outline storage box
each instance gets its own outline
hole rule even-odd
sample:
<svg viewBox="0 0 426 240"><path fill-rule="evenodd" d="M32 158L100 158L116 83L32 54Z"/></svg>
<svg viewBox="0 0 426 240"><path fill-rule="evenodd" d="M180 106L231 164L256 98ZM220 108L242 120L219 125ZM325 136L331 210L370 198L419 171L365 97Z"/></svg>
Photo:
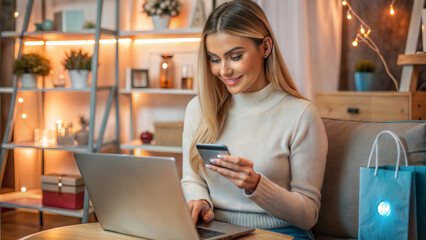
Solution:
<svg viewBox="0 0 426 240"><path fill-rule="evenodd" d="M84 200L84 183L82 177L78 175L68 175L52 174L48 174L41 177L42 185L42 192L43 198L42 202L44 206L56 207L60 208L73 209L73 210L82 208Z"/></svg>
<svg viewBox="0 0 426 240"><path fill-rule="evenodd" d="M84 20L84 14L83 10L65 10L60 12L56 12L54 15L54 29L58 31L66 32L79 31L83 30Z"/></svg>
<svg viewBox="0 0 426 240"><path fill-rule="evenodd" d="M181 122L155 122L154 124L155 130L154 137L155 143L156 145L171 146L182 146L183 121L179 121Z"/></svg>

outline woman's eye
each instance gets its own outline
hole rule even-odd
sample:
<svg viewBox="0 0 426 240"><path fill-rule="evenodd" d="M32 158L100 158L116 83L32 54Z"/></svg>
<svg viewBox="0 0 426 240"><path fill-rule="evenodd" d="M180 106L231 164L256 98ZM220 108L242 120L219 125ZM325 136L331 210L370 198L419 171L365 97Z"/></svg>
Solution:
<svg viewBox="0 0 426 240"><path fill-rule="evenodd" d="M209 62L214 63L218 63L221 61L218 59L211 58L210 57Z"/></svg>
<svg viewBox="0 0 426 240"><path fill-rule="evenodd" d="M243 55L238 55L236 56L231 56L231 60L236 61L238 61L242 56Z"/></svg>

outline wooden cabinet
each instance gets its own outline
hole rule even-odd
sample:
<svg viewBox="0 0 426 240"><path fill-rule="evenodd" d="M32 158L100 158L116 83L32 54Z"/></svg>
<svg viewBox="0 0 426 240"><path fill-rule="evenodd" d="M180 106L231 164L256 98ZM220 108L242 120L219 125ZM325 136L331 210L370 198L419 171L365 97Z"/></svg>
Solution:
<svg viewBox="0 0 426 240"><path fill-rule="evenodd" d="M426 92L357 92L341 91L339 92L326 92L318 93L315 98L315 103L319 109L322 117L345 119L349 119L373 121L392 121L415 120L426 120Z"/></svg>

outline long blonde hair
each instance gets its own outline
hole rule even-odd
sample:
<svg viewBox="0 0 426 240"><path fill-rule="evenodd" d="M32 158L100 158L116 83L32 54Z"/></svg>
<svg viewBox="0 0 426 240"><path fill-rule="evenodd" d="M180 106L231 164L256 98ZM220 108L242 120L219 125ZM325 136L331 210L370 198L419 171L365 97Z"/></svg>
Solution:
<svg viewBox="0 0 426 240"><path fill-rule="evenodd" d="M250 0L234 0L223 4L216 8L209 16L203 30L198 56L198 68L197 76L199 80L198 89L198 97L202 115L197 125L196 131L190 149L190 164L195 173L199 174L201 169L205 173L204 165L195 147L195 143L214 143L220 135L225 122L231 99L231 95L224 84L215 76L211 72L205 45L206 37L211 34L221 32L235 36L249 38L253 40L256 44L260 45L265 37L271 37L273 44L271 53L265 61L265 78L277 89L299 98L305 99L297 90L295 85L292 80L280 51L274 35L266 16L262 9L254 2Z"/></svg>

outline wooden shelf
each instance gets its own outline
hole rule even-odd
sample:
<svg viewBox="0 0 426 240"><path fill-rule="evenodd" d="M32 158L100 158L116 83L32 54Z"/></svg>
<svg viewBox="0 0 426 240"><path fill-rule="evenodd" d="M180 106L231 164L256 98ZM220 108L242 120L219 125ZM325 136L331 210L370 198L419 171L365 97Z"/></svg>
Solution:
<svg viewBox="0 0 426 240"><path fill-rule="evenodd" d="M124 143L120 145L121 149L132 150L139 148L148 151L159 152L178 153L182 153L182 148L178 146L161 146L153 144L142 144L141 140L137 139L134 140L130 142Z"/></svg>
<svg viewBox="0 0 426 240"><path fill-rule="evenodd" d="M11 87L0 87L0 93L13 93L13 88Z"/></svg>
<svg viewBox="0 0 426 240"><path fill-rule="evenodd" d="M91 88L90 87L84 88L75 88L63 87L60 87L56 88L18 88L17 90L20 92L28 91L35 92L85 92L89 93L91 92ZM102 87L97 87L97 90L109 90L113 88L113 86L100 86Z"/></svg>
<svg viewBox="0 0 426 240"><path fill-rule="evenodd" d="M95 37L95 29L83 29L85 30L69 32L49 31L25 32L24 37L29 40L37 40L52 41L60 39L63 40L93 40ZM114 37L115 31L106 29L101 29L101 39L112 39L116 37ZM13 38L19 38L21 33L12 31L5 31L0 33L2 37Z"/></svg>
<svg viewBox="0 0 426 240"><path fill-rule="evenodd" d="M143 93L150 94L163 94L182 95L194 95L194 97L197 93L196 90L188 89L171 89L151 88L141 88L139 89L122 89L118 92L121 94Z"/></svg>
<svg viewBox="0 0 426 240"><path fill-rule="evenodd" d="M5 143L1 144L2 148L10 149L23 148L28 148L44 150L60 150L72 152L88 152L88 145L57 145L43 146L37 145L32 141L25 141L23 142L17 142Z"/></svg>
<svg viewBox="0 0 426 240"><path fill-rule="evenodd" d="M33 141L23 141L21 142L15 142L5 143L1 144L2 148L10 149L23 148L29 148L43 150L59 150L71 152L89 152L88 145L77 145L73 144L67 145L57 145L57 144L46 146L35 145ZM115 139L104 139L103 143L101 148L107 147L117 142L116 141ZM96 140L94 140L94 144L93 147L97 146L96 145Z"/></svg>
<svg viewBox="0 0 426 240"><path fill-rule="evenodd" d="M135 39L139 39L144 38L142 39L169 38L197 38L201 37L202 29L203 28L183 28L179 29L167 29L159 31L158 30L138 31L120 31L119 34L120 37L129 37Z"/></svg>
<svg viewBox="0 0 426 240"><path fill-rule="evenodd" d="M416 54L408 54L410 55L403 54L399 54L397 62L397 65L421 65L426 64L426 53L420 53Z"/></svg>
<svg viewBox="0 0 426 240"><path fill-rule="evenodd" d="M41 189L36 189L34 190L29 190L25 192L16 192L1 194L0 197L0 206L7 208L20 208L48 212L81 218L83 215L83 209L73 210L52 207L42 206L42 193ZM89 215L94 212L93 207L89 207Z"/></svg>

